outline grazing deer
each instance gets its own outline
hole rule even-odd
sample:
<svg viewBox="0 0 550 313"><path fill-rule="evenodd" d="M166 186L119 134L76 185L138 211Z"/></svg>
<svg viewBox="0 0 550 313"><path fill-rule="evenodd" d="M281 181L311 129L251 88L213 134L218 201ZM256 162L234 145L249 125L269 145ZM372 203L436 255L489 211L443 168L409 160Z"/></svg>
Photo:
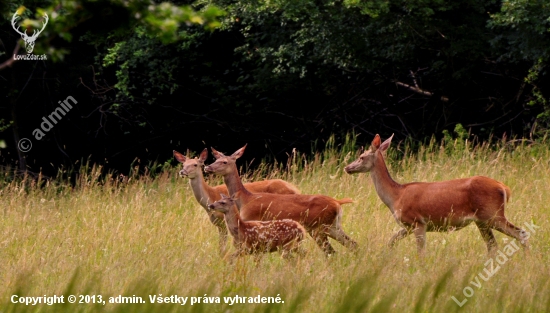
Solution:
<svg viewBox="0 0 550 313"><path fill-rule="evenodd" d="M201 153L198 158L191 159L174 150L173 155L179 162L183 164L183 169L179 172L181 176L187 176L190 181L191 188L196 199L199 203L206 211L212 224L218 228L219 236L219 250L221 255L225 254L225 250L227 239L227 230L223 222L224 218L223 214L217 212L213 212L208 209L208 205L220 199L220 193L228 194L227 186L222 185L211 187L205 182L202 172L204 163L208 156L208 152L205 148ZM248 188L257 192L262 192L286 194L299 194L300 192L294 185L279 179L259 181L246 184Z"/></svg>
<svg viewBox="0 0 550 313"><path fill-rule="evenodd" d="M393 135L382 143L378 133L372 142L370 149L361 154L357 160L345 167L345 171L349 174L365 172L370 172L376 190L380 198L388 207L398 223L404 227L391 238L389 245L393 247L396 242L412 233L416 236L417 247L420 254L424 251L426 232L457 230L475 222L487 246L489 254L494 253L498 246L492 231L493 228L518 240L528 249L527 235L525 231L515 226L507 220L504 214L505 206L511 194L510 188L500 182L484 176L478 176L439 182L415 182L401 185L392 179L387 169L384 159L384 154L390 145Z"/></svg>
<svg viewBox="0 0 550 313"><path fill-rule="evenodd" d="M240 218L239 213L235 205L235 198L226 196L222 194L221 199L213 203L208 206L210 210L218 212L224 215L227 228L229 232L233 237L235 246L238 249L232 258L240 256L244 254L265 253L281 250L285 257L288 253L297 251L299 246L299 242L305 238L306 234L305 228L297 222L290 219L266 221L244 221Z"/></svg>
<svg viewBox="0 0 550 313"><path fill-rule="evenodd" d="M325 253L329 255L335 252L329 241L327 235L347 247L353 249L357 247L357 243L348 237L341 228L342 204L351 203L351 199L338 200L322 195L306 195L298 194L290 195L259 193L254 192L242 184L236 165L236 160L244 154L245 145L230 156L226 156L212 148L212 152L217 161L204 168L206 172L222 175L230 193L236 198L237 206L240 210L240 216L244 221L282 219L291 219L302 224Z"/></svg>

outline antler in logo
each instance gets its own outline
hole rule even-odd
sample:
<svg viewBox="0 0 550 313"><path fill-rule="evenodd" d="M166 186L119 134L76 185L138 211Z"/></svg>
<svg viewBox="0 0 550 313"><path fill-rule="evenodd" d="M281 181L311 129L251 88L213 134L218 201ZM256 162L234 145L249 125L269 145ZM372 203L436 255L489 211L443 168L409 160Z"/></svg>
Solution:
<svg viewBox="0 0 550 313"><path fill-rule="evenodd" d="M17 12L13 15L12 22L12 26L15 31L20 34L22 39L24 40L26 49L28 53L32 53L33 50L35 45L35 42L39 34L43 31L47 24L49 19L48 15L44 12L44 17L45 21L41 30L37 32L37 30L33 30L33 35L29 37L26 33L26 29L25 32L23 32L19 31L19 25L16 29L16 20L18 19Z"/></svg>

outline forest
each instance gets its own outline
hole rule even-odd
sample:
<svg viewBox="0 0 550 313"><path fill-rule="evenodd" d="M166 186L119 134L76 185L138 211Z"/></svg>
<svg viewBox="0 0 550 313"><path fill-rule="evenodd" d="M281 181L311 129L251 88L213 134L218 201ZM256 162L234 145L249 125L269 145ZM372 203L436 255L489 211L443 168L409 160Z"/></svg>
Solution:
<svg viewBox="0 0 550 313"><path fill-rule="evenodd" d="M363 146L376 133L419 144L460 131L480 141L498 138L537 140L546 136L550 125L550 81L548 73L550 50L550 6L547 1L519 0L456 1L444 0L242 1L210 0L165 2L120 0L78 1L0 1L0 148L0 162L10 171L56 176L59 169L77 169L84 164L101 164L106 169L127 174L133 167L150 171L172 160L172 149L197 152L210 145L225 152L248 142L248 164L252 159L285 162L293 150L309 153L324 149L332 135L339 145L347 134L353 134ZM28 36L39 31L30 54L22 35L23 29ZM60 106L69 96L73 98L70 111Z"/></svg>

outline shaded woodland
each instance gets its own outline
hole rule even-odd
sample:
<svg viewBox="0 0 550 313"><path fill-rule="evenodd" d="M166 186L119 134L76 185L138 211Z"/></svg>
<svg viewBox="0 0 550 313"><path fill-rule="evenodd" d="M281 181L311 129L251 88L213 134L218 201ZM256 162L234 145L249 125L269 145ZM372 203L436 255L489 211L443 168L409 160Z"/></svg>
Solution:
<svg viewBox="0 0 550 313"><path fill-rule="evenodd" d="M550 4L546 1L453 1L449 0L375 1L234 1L214 0L158 2L153 1L4 1L0 3L0 161L6 168L56 175L59 168L77 168L86 162L102 164L105 169L127 173L133 166L140 165L142 170L172 160L172 149L197 152L211 146L228 153L248 142L246 160L274 159L284 162L293 149L307 153L324 149L333 134L338 145L348 133L359 134L358 143L365 144L376 132L386 136L395 133L395 140L411 139L420 142L460 128L483 140L497 137L538 139L546 136L550 125L550 82L548 68L550 53ZM14 13L21 15L15 24L30 34L44 25L44 12L50 17L48 23L37 39L33 54L48 56L46 61L15 60L13 56L26 54L25 44L12 25ZM78 102L39 140L35 139L33 131L70 96ZM32 149L23 153L17 146L22 137L32 140Z"/></svg>

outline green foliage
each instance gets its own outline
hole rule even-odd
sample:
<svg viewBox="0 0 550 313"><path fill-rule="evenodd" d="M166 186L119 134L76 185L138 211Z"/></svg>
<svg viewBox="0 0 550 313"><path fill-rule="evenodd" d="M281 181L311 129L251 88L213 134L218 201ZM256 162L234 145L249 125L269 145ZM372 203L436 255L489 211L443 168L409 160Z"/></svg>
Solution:
<svg viewBox="0 0 550 313"><path fill-rule="evenodd" d="M135 11L136 20L144 22L124 31L114 29L108 33L107 46L103 36L89 33L83 38L101 49L96 58L96 64L100 70L98 75L104 75L110 68L114 68L116 79L114 86L116 93L112 95L105 95L104 102L108 97L111 103L106 111L119 117L123 124L137 125L141 128L147 127L146 117L141 109L141 105L151 105L157 103L157 97L173 94L180 86L175 77L183 66L181 54L187 54L198 44L197 40L205 34L200 29L192 25L203 25L205 31L210 32L219 26L218 18L224 15L223 11L212 5L203 5L199 11L194 10L189 6L165 2L144 7L137 5L135 7L130 6L131 11ZM192 56L187 60L193 60Z"/></svg>
<svg viewBox="0 0 550 313"><path fill-rule="evenodd" d="M536 42L536 38L541 39L548 40L548 34L550 31L550 7L546 1L540 0L504 0L501 5L500 12L495 12L491 15L491 19L489 23L490 27L504 27L519 30L529 38L524 38L526 44Z"/></svg>
<svg viewBox="0 0 550 313"><path fill-rule="evenodd" d="M35 48L36 54L45 54L56 63L14 62L8 75L2 78L11 83L0 86L15 108L16 99L30 105L38 100L32 96L51 90L61 93L80 92L80 99L91 100L82 106L100 125L113 142L131 142L135 149L146 142L168 143L177 132L199 125L208 129L197 142L219 139L218 134L226 134L227 138L248 138L278 152L277 159L300 144L300 149L323 148L332 133L344 134L351 130L364 133L394 133L420 141L435 134L439 139L458 124L487 139L493 132L517 135L543 135L550 123L548 63L550 59L550 9L545 1L510 0L504 1L399 0L243 1L222 0L174 1L60 1L14 1L0 4L2 31L11 36L0 55L8 60L18 38L9 24L13 12L23 7L21 26L31 30L42 26L42 13L48 13L50 21ZM97 124L72 122L71 130L56 128L56 134L77 132L93 141L97 139ZM30 84L37 77L52 85ZM34 126L19 123L23 132ZM50 105L58 101L48 92ZM38 121L44 113L35 109ZM43 111L51 112L51 107L43 105ZM24 89L28 99L19 98ZM118 155L107 148L105 154ZM273 149L270 142L276 142L280 145ZM66 145L58 140L57 147Z"/></svg>
<svg viewBox="0 0 550 313"><path fill-rule="evenodd" d="M531 98L526 101L529 106L538 106L541 112L537 116L538 123L545 131L550 129L550 107L548 103L549 91L541 88L542 81L548 82L547 66L550 59L550 6L547 1L537 0L504 0L499 11L492 13L487 25L493 29L499 29L502 33L495 37L492 42L494 46L504 49L500 58L514 62L528 61L531 65L524 79L525 83L532 85Z"/></svg>
<svg viewBox="0 0 550 313"><path fill-rule="evenodd" d="M51 45L51 39L58 37L68 42L72 42L73 36L71 30L87 20L93 18L93 12L86 9L93 5L101 5L107 10L119 9L125 11L126 15L131 16L129 25L120 24L118 28L110 30L114 33L120 33L120 29L125 29L142 26L147 30L147 34L153 38L159 39L164 44L178 41L185 37L180 35L183 28L196 24L201 25L206 29L211 31L219 27L220 23L218 19L226 13L215 6L205 6L198 12L188 5L177 5L170 2L164 2L157 4L152 1L137 1L105 0L93 2L81 1L42 1L42 7L36 8L35 18L30 18L34 16L22 5L16 10L26 18L20 23L23 28L41 29L43 23L42 19L44 14L48 14L50 20L41 36L50 39L37 41L36 48L36 54L48 53L56 61L61 61L71 51ZM2 12L7 21L11 20L11 16L14 4L11 11Z"/></svg>
<svg viewBox="0 0 550 313"><path fill-rule="evenodd" d="M465 130L463 126L459 123L457 123L454 128L454 132L456 136L456 140L460 141L464 141L468 139L469 135L467 130ZM444 137L443 141L446 143L450 143L455 140L447 130L445 130L441 133L443 133Z"/></svg>
<svg viewBox="0 0 550 313"><path fill-rule="evenodd" d="M345 0L344 3L347 7L355 7L360 8L362 14L366 14L374 18L378 17L382 14L385 14L389 12L390 1L383 0L381 1L371 1L349 0Z"/></svg>
<svg viewBox="0 0 550 313"><path fill-rule="evenodd" d="M13 124L13 121L11 121L7 122L4 118L0 119L0 132L3 132L10 128Z"/></svg>
<svg viewBox="0 0 550 313"><path fill-rule="evenodd" d="M168 2L164 2L157 5L150 5L144 13L143 19L152 30L152 34L164 44L176 42L182 38L180 34L181 30L181 25L185 24L189 26L192 24L197 24L204 25L205 29L210 30L214 30L220 26L218 19L226 13L215 6L206 6L202 11L198 12L194 10L189 6L178 6Z"/></svg>
<svg viewBox="0 0 550 313"><path fill-rule="evenodd" d="M542 112L537 115L538 122L542 124L544 132L550 130L550 98L545 97L540 89L537 85L539 76L546 66L546 65L542 58L539 58L537 62L530 68L526 77L525 78L525 82L533 86L531 93L533 97L528 103L528 105L533 106L538 106L542 107Z"/></svg>
<svg viewBox="0 0 550 313"><path fill-rule="evenodd" d="M457 152L463 152L468 153L470 146L468 140L469 136L469 132L462 126L463 125L459 123L455 125L454 132L454 137L446 130L442 132L444 137L442 138L443 146L448 155L452 155Z"/></svg>
<svg viewBox="0 0 550 313"><path fill-rule="evenodd" d="M136 96L145 100L150 104L155 102L155 96L164 92L171 94L178 86L174 81L173 74L178 69L179 64L177 55L171 55L169 50L165 49L157 49L162 43L153 35L148 34L143 27L136 27L133 33L123 41L115 42L113 48L108 48L103 60L102 66L106 68L113 65L117 67L116 73L117 81L115 86L119 91L117 97L117 101L137 101ZM144 77L135 77L137 71L141 72ZM135 81L144 81L147 83L139 84ZM139 93L135 92L139 89Z"/></svg>
<svg viewBox="0 0 550 313"><path fill-rule="evenodd" d="M484 28L483 21L475 15L484 10L484 3L474 2L438 1L417 1L402 3L398 1L345 1L344 5L330 1L313 2L303 1L280 1L272 2L235 3L227 7L228 14L234 18L225 20L222 29L232 28L241 31L246 43L237 49L246 60L257 62L259 66L255 78L262 81L279 77L291 77L304 78L309 75L323 75L323 69L313 65L332 66L342 70L367 71L383 70L393 64L395 69L417 57L419 50L424 51L430 45L443 45L439 52L442 60L450 55L473 54L480 48L483 37L473 38L465 35L465 26L469 27L469 33L474 28ZM468 10L472 13L456 23L449 20L445 14L452 11ZM407 67L399 70L408 72Z"/></svg>

